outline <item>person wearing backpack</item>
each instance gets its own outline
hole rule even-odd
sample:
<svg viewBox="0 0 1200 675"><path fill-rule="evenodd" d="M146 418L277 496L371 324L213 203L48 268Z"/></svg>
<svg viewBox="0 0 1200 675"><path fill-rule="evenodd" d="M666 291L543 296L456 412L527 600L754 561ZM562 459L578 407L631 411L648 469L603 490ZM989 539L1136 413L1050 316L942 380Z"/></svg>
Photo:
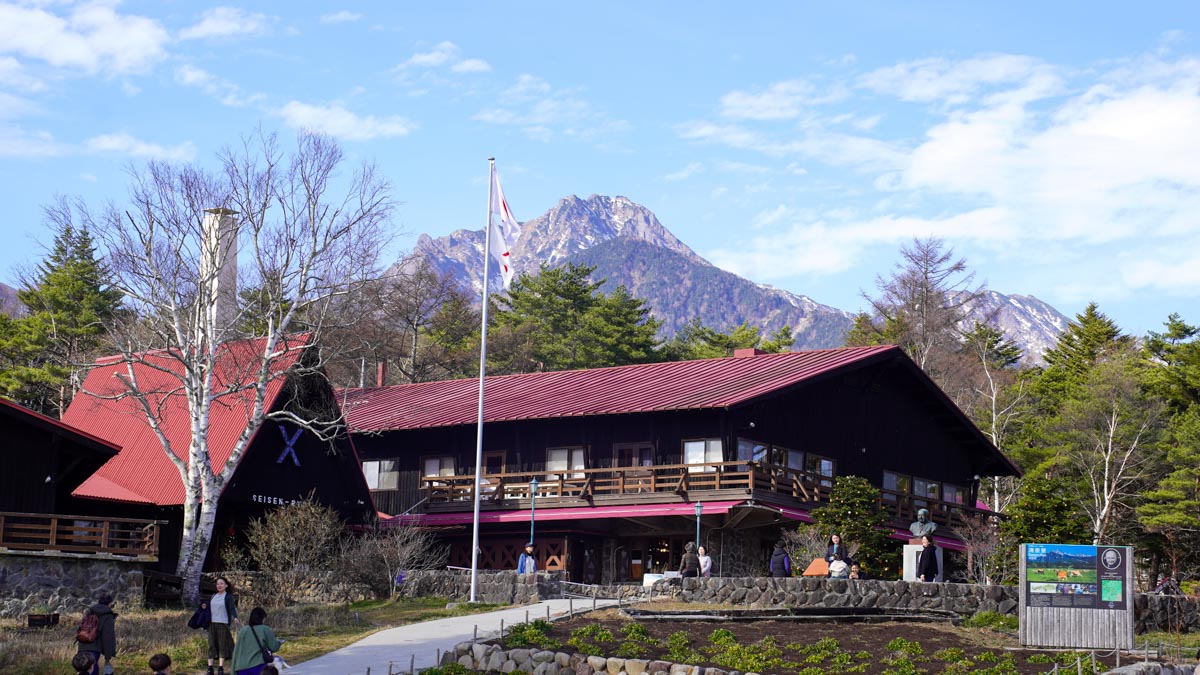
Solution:
<svg viewBox="0 0 1200 675"><path fill-rule="evenodd" d="M115 621L118 615L112 610L113 599L110 593L102 592L97 599L97 603L85 610L84 617L75 633L78 644L78 652L90 654L93 658L92 675L100 675L100 658L104 658L103 672L107 675L113 674L113 661L116 651Z"/></svg>

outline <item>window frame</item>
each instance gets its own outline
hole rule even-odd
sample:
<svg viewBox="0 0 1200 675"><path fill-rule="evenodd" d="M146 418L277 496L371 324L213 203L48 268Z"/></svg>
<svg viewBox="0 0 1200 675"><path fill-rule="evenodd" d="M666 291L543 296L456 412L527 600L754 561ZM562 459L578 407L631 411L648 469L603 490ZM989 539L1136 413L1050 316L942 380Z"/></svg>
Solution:
<svg viewBox="0 0 1200 675"><path fill-rule="evenodd" d="M457 472L457 458L453 455L430 454L420 456L421 466L422 478L442 478L455 476ZM437 460L439 463L438 473L434 474L427 473L427 465L429 460ZM450 460L449 473L446 472L445 460Z"/></svg>
<svg viewBox="0 0 1200 675"><path fill-rule="evenodd" d="M399 462L399 458L386 458L382 459L363 460L361 466L365 480L370 491L395 491L399 489L399 477L400 473ZM380 487L382 477L389 474L392 475L395 483L395 487ZM368 464L377 465L374 473L375 481L373 486L367 467ZM385 472L382 465L386 463L391 463L391 468Z"/></svg>
<svg viewBox="0 0 1200 675"><path fill-rule="evenodd" d="M568 479L579 479L585 476L583 472L589 468L587 445L572 445L570 446L550 446L545 449L543 467L546 472L545 480L557 480L561 477ZM551 452L566 451L566 466L561 470L550 468ZM576 451L581 455L581 466L577 467L573 465Z"/></svg>
<svg viewBox="0 0 1200 675"><path fill-rule="evenodd" d="M682 439L681 444L681 457L689 473L703 473L716 472L717 467L709 465L713 462L724 462L723 438L717 437L704 437L700 438ZM697 463L689 461L688 454L688 444L704 443L703 460ZM715 447L717 459L709 458Z"/></svg>

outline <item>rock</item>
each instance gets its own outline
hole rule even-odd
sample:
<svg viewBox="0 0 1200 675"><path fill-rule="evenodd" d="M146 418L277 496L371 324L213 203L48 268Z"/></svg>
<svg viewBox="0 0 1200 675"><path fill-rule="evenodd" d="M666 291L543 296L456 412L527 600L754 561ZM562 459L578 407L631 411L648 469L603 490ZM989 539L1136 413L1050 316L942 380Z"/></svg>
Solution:
<svg viewBox="0 0 1200 675"><path fill-rule="evenodd" d="M533 675L557 675L558 671L557 664L552 661L546 662L539 662L533 670Z"/></svg>
<svg viewBox="0 0 1200 675"><path fill-rule="evenodd" d="M657 660L649 662L647 669L653 673L664 672L669 671L673 664L664 661Z"/></svg>
<svg viewBox="0 0 1200 675"><path fill-rule="evenodd" d="M557 652L555 655L555 663L561 668L565 668L572 667L570 654L563 652Z"/></svg>
<svg viewBox="0 0 1200 675"><path fill-rule="evenodd" d="M491 672L502 670L504 664L507 659L506 658L502 651L497 650L491 653L484 664L484 670Z"/></svg>
<svg viewBox="0 0 1200 675"><path fill-rule="evenodd" d="M475 670L475 664L472 658L469 654L464 654L457 659L457 663L465 667L470 670Z"/></svg>
<svg viewBox="0 0 1200 675"><path fill-rule="evenodd" d="M509 652L509 658L519 664L528 663L531 657L531 650L527 649L514 649Z"/></svg>
<svg viewBox="0 0 1200 675"><path fill-rule="evenodd" d="M638 659L630 659L625 661L625 669L628 675L643 675L646 671L649 661Z"/></svg>
<svg viewBox="0 0 1200 675"><path fill-rule="evenodd" d="M597 656L589 656L586 661L595 673L604 672L607 668L607 660L605 657Z"/></svg>
<svg viewBox="0 0 1200 675"><path fill-rule="evenodd" d="M673 664L669 671L669 675L690 675L693 667L689 665L679 664Z"/></svg>
<svg viewBox="0 0 1200 675"><path fill-rule="evenodd" d="M531 659L536 663L542 663L555 662L556 658L555 653L547 650L534 652L531 656Z"/></svg>
<svg viewBox="0 0 1200 675"><path fill-rule="evenodd" d="M1003 615L1012 614L1018 605L1017 601L1010 599L1005 599L998 604L996 611Z"/></svg>
<svg viewBox="0 0 1200 675"><path fill-rule="evenodd" d="M470 646L470 651L474 659L478 662L483 662L487 653L487 646L479 643Z"/></svg>
<svg viewBox="0 0 1200 675"><path fill-rule="evenodd" d="M575 665L574 670L575 675L594 675L596 672L586 660L580 662Z"/></svg>
<svg viewBox="0 0 1200 675"><path fill-rule="evenodd" d="M607 671L610 675L617 675L624 669L625 659L613 657L607 659L606 667Z"/></svg>

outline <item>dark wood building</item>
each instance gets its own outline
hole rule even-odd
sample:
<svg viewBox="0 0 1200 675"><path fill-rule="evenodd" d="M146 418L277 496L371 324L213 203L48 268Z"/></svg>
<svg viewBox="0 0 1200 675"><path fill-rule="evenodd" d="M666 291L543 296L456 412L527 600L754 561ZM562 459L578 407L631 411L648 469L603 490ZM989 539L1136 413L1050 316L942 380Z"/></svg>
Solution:
<svg viewBox="0 0 1200 675"><path fill-rule="evenodd" d="M134 397L128 395L119 377L129 366L118 358L101 360L89 373L82 392L70 404L63 421L120 447L120 451L73 490L73 497L109 514L163 520L162 570L174 570L182 528L183 482ZM375 515L353 444L343 433L335 442L326 441L295 425L267 420L256 432L219 501L217 519L207 564L210 568L220 563L214 554L226 538L236 536L249 521L276 507L313 496L315 500L336 510L350 524L373 522ZM217 377L226 380L207 420L210 462L218 468L227 462L239 437L246 431L252 404L252 392L241 384L253 381L256 369L245 367L258 344L254 340L222 346L229 367ZM155 392L150 398L162 431L176 454L186 462L193 423L179 384L180 361L173 358L132 364L142 388ZM330 421L338 418L336 399L326 380L315 376L301 378L290 373L297 360L305 358L308 342L302 337L296 344L281 346L287 355L277 361L264 404L265 411L290 410L307 419L323 409Z"/></svg>
<svg viewBox="0 0 1200 675"><path fill-rule="evenodd" d="M533 536L543 569L563 569L578 581L638 580L643 574L671 570L698 528L721 573L753 573L764 568L766 551L782 525L808 520L808 511L826 501L835 476L858 474L880 488L901 540L919 508L928 508L941 527L939 541L950 548L961 547L953 531L964 515L975 512L979 481L982 476L1015 475L1018 471L899 348L884 346L764 355L748 350L729 358L487 378L481 488L481 565L486 568L512 568L524 543ZM390 522L438 526L451 543L454 564L468 565L476 449L477 380L462 380L343 391L343 405L377 509L394 517Z"/></svg>

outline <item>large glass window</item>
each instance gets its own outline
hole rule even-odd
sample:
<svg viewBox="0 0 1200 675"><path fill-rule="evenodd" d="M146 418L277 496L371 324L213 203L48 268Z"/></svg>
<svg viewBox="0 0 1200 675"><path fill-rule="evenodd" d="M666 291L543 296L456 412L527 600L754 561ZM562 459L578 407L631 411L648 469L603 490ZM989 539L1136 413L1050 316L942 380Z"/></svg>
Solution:
<svg viewBox="0 0 1200 675"><path fill-rule="evenodd" d="M738 442L738 461L755 462L761 466L784 467L796 470L804 470L804 453L799 451L739 437Z"/></svg>
<svg viewBox="0 0 1200 675"><path fill-rule="evenodd" d="M883 490L904 494L910 493L911 489L912 480L910 476L887 471L883 472ZM885 491L882 495L883 499L890 501L897 501L897 495Z"/></svg>
<svg viewBox="0 0 1200 675"><path fill-rule="evenodd" d="M654 446L650 443L627 443L614 445L618 467L651 467L654 463Z"/></svg>
<svg viewBox="0 0 1200 675"><path fill-rule="evenodd" d="M919 477L914 479L913 486L913 492L914 496L936 500L941 500L941 483L925 479Z"/></svg>
<svg viewBox="0 0 1200 675"><path fill-rule="evenodd" d="M586 453L584 447L561 447L547 449L545 466L549 474L547 478L554 481L564 474L569 478L583 478L582 470L586 469Z"/></svg>
<svg viewBox="0 0 1200 675"><path fill-rule="evenodd" d="M835 474L835 462L833 459L816 455L810 453L805 456L805 471L811 474L815 474L821 477L818 481L821 485L828 487L832 487Z"/></svg>
<svg viewBox="0 0 1200 675"><path fill-rule="evenodd" d="M722 443L720 439L701 439L684 441L684 464L697 465L688 467L689 472L716 472L716 466L704 466L705 464L723 462L723 456Z"/></svg>
<svg viewBox="0 0 1200 675"><path fill-rule="evenodd" d="M456 465L454 456L428 456L423 458L424 476L454 476L456 471Z"/></svg>
<svg viewBox="0 0 1200 675"><path fill-rule="evenodd" d="M969 491L967 488L946 483L943 487L944 499L945 501L961 505L966 505L969 498Z"/></svg>
<svg viewBox="0 0 1200 675"><path fill-rule="evenodd" d="M364 461L362 465L364 476L370 490L398 490L399 473L397 460L379 460L377 461Z"/></svg>

